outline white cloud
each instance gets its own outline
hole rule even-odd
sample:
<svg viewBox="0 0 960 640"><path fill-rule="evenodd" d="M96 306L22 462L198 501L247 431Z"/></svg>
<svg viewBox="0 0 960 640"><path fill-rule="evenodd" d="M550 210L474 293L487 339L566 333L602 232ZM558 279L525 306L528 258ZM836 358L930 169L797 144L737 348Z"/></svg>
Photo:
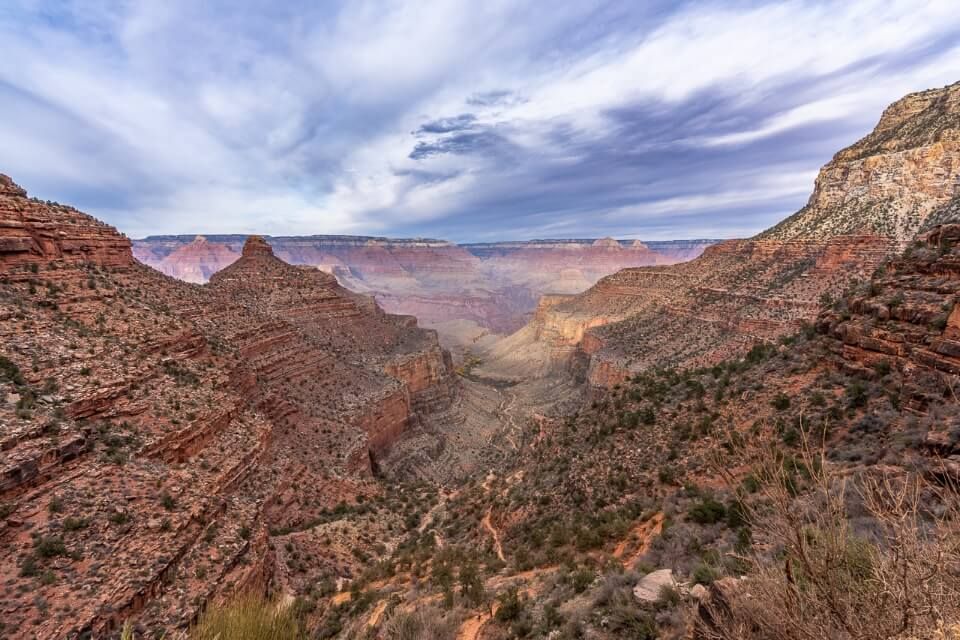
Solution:
<svg viewBox="0 0 960 640"><path fill-rule="evenodd" d="M218 15L201 2L65 3L57 21L37 17L50 11L43 3L21 1L0 11L0 30L5 60L0 75L0 167L27 184L60 185L64 193L83 185L124 191L123 207L94 209L132 234L185 231L383 232L444 219L479 202L535 182L540 171L590 162L591 144L606 144L618 125L609 110L653 103L666 112L706 92L740 95L745 111L786 81L821 83L826 95L770 96L783 106L759 119L715 134L677 132L678 144L699 148L736 148L813 123L850 122L850 140L864 132L886 104L906 92L960 79L960 49L926 52L922 63L897 70L884 65L894 57L960 31L960 16L953 1L862 0L858 2L774 2L757 8L698 2L676 13L591 29L595 4L571 3L544 10L543 4L506 2L355 0L334 11L313 6L277 7L264 16L262 6L237 7ZM492 127L515 147L517 167L495 156L445 154L412 161L413 132L424 120L455 115L474 110L478 127ZM764 197L768 187L782 186L784 198L798 194L796 183L768 178L762 187L740 186L720 194L684 192L664 195L658 202L615 207L617 219L650 218ZM465 104L468 95L503 88L523 97L490 107ZM448 180L420 181L414 169L453 176ZM526 230L521 209L506 235ZM593 194L584 191L571 211L583 211ZM556 229L583 228L577 221L556 221ZM642 10L627 2L624 15Z"/></svg>

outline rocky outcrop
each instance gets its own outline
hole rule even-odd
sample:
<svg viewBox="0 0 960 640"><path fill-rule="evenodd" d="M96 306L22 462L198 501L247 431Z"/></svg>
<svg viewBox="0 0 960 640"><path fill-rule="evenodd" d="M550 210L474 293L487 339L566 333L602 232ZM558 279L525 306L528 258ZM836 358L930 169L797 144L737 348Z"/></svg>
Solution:
<svg viewBox="0 0 960 640"><path fill-rule="evenodd" d="M8 176L0 175L0 273L10 273L20 270L32 270L43 266L67 264L72 265L88 264L104 267L127 267L133 262L130 252L130 241L116 232L114 228L64 205L28 198L26 191L17 185Z"/></svg>
<svg viewBox="0 0 960 640"><path fill-rule="evenodd" d="M867 233L894 238L903 246L914 236L931 214L954 197L958 188L957 177L960 173L960 82L947 87L908 95L886 109L874 131L855 144L840 152L821 171L808 204L798 212L760 236L772 239L811 238L823 239L842 234Z"/></svg>
<svg viewBox="0 0 960 640"><path fill-rule="evenodd" d="M652 572L640 579L633 589L633 595L638 601L646 603L652 603L656 602L661 598L661 594L663 590L677 589L678 585L673 576L672 570L668 569L661 569Z"/></svg>
<svg viewBox="0 0 960 640"><path fill-rule="evenodd" d="M951 224L934 228L925 234L903 254L889 261L870 283L818 319L818 329L837 338L836 350L846 371L867 378L877 378L885 371L897 369L910 374L904 377L910 387L903 392L917 410L941 396L944 385L940 377L960 375L960 258L955 251L960 245L960 225Z"/></svg>

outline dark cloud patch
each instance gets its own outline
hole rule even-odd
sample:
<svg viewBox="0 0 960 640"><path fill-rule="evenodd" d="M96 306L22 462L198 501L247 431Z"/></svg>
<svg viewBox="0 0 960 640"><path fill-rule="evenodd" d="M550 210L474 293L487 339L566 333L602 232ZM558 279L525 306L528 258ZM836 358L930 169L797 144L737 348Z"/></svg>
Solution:
<svg viewBox="0 0 960 640"><path fill-rule="evenodd" d="M476 115L469 113L465 113L452 117L442 118L423 124L415 133L415 135L432 134L442 134L471 129L476 120Z"/></svg>
<svg viewBox="0 0 960 640"><path fill-rule="evenodd" d="M465 155L493 149L507 142L502 137L492 131L486 130L473 132L464 132L442 137L432 142L419 142L411 152L409 158L419 160L443 154Z"/></svg>
<svg viewBox="0 0 960 640"><path fill-rule="evenodd" d="M510 160L483 177L487 188L464 199L455 216L404 229L411 234L431 233L458 240L497 237L497 229L512 228L522 237L567 237L611 235L657 238L686 235L735 236L761 230L802 206L812 188L812 169L825 163L839 147L854 141L849 131L869 128L861 121L852 123L845 118L815 121L737 144L711 144L717 137L751 130L797 105L789 90L795 79L756 87L749 95L717 86L696 93L682 101L645 100L605 112L609 127L603 135L586 137L573 125L559 121L540 133L548 143L537 149L515 147L499 136L464 142L451 137L417 145L410 158L423 159L442 153L507 153ZM809 183L790 184L790 176L810 173Z"/></svg>

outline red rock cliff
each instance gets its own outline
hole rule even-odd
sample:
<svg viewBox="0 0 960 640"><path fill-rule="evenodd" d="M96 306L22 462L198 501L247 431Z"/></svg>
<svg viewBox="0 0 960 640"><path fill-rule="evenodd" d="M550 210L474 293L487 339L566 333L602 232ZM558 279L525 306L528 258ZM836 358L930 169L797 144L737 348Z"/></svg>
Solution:
<svg viewBox="0 0 960 640"><path fill-rule="evenodd" d="M53 203L45 203L27 197L26 191L14 183L8 176L0 174L0 210L4 216L0 220L0 272L11 272L15 270L53 263L88 264L110 267L128 266L132 263L131 244L128 239L118 234L115 229L69 207Z"/></svg>

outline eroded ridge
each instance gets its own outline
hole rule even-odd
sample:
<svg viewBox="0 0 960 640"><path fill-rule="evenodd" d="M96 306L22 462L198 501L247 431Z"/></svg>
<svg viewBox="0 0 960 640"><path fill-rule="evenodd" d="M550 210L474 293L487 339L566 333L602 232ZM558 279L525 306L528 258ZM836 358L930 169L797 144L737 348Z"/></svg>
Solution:
<svg viewBox="0 0 960 640"><path fill-rule="evenodd" d="M0 369L0 538L5 549L0 565L6 588L2 604L4 627L44 638L104 637L129 619L148 629L174 629L187 625L206 603L256 583L283 592L290 580L272 542L275 536L307 525L344 500L382 491L373 478L377 460L406 429L457 401L459 392L448 354L440 348L435 332L418 328L414 318L386 314L369 298L344 290L330 274L281 262L262 238L251 237L235 262L202 287L174 280L134 261L128 240L110 227L69 207L31 199L5 175L0 182L0 336L4 345Z"/></svg>

